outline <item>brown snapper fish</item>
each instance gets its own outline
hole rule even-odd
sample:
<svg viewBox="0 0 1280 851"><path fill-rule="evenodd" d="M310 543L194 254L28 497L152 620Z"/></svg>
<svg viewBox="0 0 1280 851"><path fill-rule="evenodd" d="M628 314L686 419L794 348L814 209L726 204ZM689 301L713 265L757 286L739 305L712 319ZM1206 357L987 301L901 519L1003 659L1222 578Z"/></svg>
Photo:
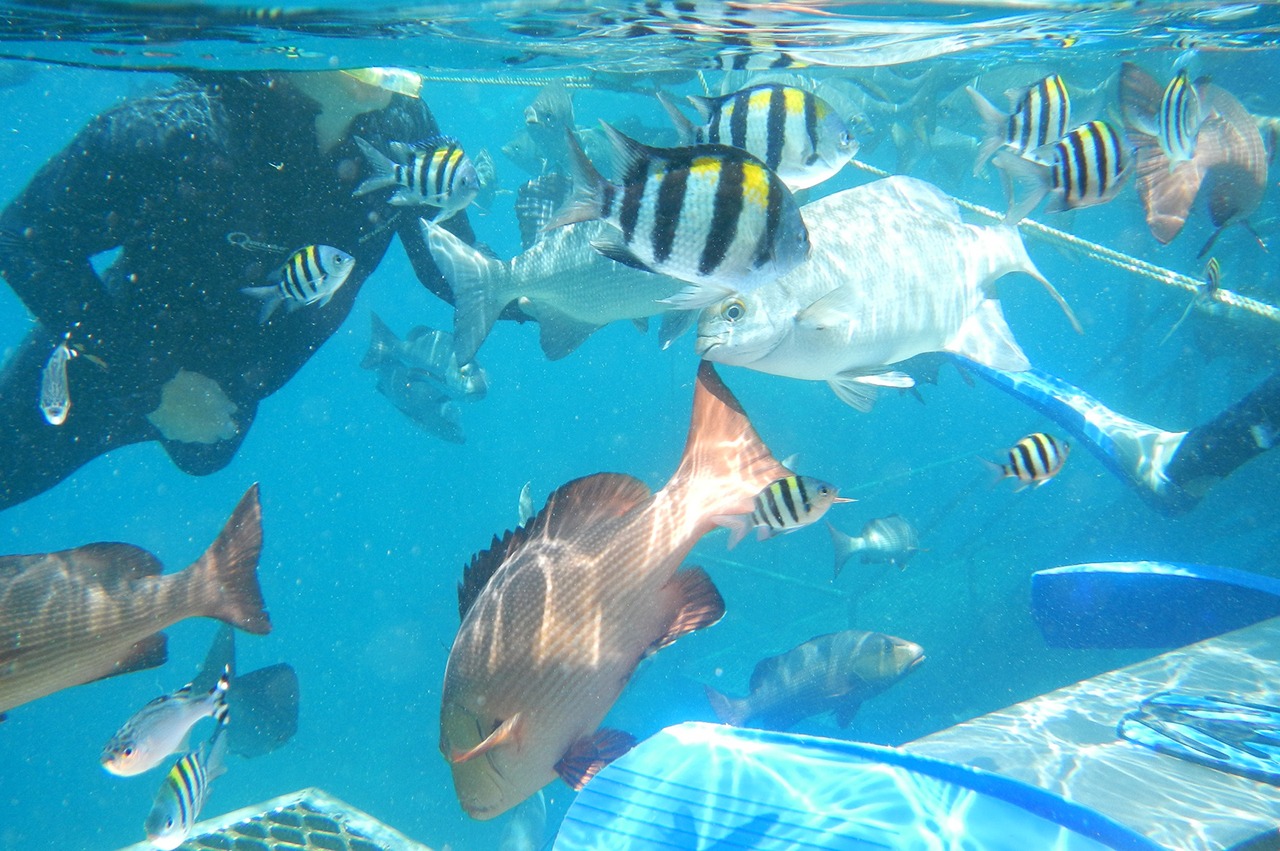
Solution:
<svg viewBox="0 0 1280 851"><path fill-rule="evenodd" d="M95 543L53 553L0 556L0 712L72 686L161 664L166 660L166 637L159 631L188 617L211 617L253 633L266 634L270 629L256 574L262 539L258 488L256 484L246 492L215 541L196 562L178 573L162 575L163 567L152 553L124 543Z"/></svg>
<svg viewBox="0 0 1280 851"><path fill-rule="evenodd" d="M694 630L717 622L724 613L724 601L701 568L677 570L698 539L716 527L714 516L751 513L753 498L770 483L790 474L758 437L746 415L708 362L698 372L689 434L680 465L665 487L653 494L641 481L623 474L601 473L572 481L553 492L539 515L474 557L458 589L462 622L448 658L442 697L440 750L450 763L459 802L472 817L488 820L516 806L559 775L576 789L635 742L627 733L598 728L642 658Z"/></svg>

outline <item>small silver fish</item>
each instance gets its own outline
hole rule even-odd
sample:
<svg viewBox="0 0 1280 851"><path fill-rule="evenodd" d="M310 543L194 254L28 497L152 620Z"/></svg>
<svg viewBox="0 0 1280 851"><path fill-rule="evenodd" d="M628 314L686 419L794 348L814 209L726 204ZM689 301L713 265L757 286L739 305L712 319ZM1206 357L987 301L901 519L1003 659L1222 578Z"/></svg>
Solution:
<svg viewBox="0 0 1280 851"><path fill-rule="evenodd" d="M833 541L835 556L834 576L838 577L848 559L856 553L861 553L861 563L885 562L897 565L901 570L915 552L919 550L917 533L910 523L898 515L891 515L884 518L873 519L866 524L858 537L850 536L828 523L828 527Z"/></svg>
<svg viewBox="0 0 1280 851"><path fill-rule="evenodd" d="M487 376L483 368L474 361L459 365L457 361L453 334L420 326L411 329L404 340L399 339L380 317L375 313L370 315L372 324L370 345L360 365L363 369L378 369L394 361L408 367L413 373L415 379L431 379L450 399L478 401L487 395Z"/></svg>
<svg viewBox="0 0 1280 851"><path fill-rule="evenodd" d="M226 731L228 716L224 715L209 742L179 759L167 775L158 792L144 826L148 839L155 848L165 851L176 849L188 838L207 797L210 783L225 772L224 759L227 743Z"/></svg>
<svg viewBox="0 0 1280 851"><path fill-rule="evenodd" d="M54 350L43 368L39 406L46 420L50 425L59 426L66 422L71 404L67 372L67 363L78 355L77 351L69 346L69 334Z"/></svg>
<svg viewBox="0 0 1280 851"><path fill-rule="evenodd" d="M448 442L460 444L465 443L465 435L462 428L460 408L444 391L439 383L423 376L398 361L393 361L378 367L377 390L390 400L392 404L425 431Z"/></svg>
<svg viewBox="0 0 1280 851"><path fill-rule="evenodd" d="M195 693L190 682L174 693L155 698L131 717L109 741L99 758L105 770L119 776L132 776L146 772L157 766L170 754L182 749L192 727L204 717L214 717L220 721L227 711L227 693L230 686L230 671L228 666L208 693Z"/></svg>

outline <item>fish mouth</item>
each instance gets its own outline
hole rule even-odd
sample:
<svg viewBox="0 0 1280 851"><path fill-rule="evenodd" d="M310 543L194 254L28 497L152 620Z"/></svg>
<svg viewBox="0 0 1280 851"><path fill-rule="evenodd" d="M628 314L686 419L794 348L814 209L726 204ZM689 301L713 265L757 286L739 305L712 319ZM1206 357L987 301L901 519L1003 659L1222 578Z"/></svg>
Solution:
<svg viewBox="0 0 1280 851"><path fill-rule="evenodd" d="M695 339L694 346L694 350L698 357L706 359L709 352L724 344L723 338L719 336L710 336L698 335Z"/></svg>

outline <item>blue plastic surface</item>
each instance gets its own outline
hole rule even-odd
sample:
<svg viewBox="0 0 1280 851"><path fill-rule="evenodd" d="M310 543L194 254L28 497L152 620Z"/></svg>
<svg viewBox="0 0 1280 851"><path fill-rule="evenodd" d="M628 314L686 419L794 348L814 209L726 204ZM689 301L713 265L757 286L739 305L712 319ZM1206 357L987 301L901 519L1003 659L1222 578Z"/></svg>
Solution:
<svg viewBox="0 0 1280 851"><path fill-rule="evenodd" d="M1172 648L1184 646L1280 615L1280 581L1235 569L1205 565L1158 562L1115 562L1073 565L1036 572L1032 577L1032 613L1047 643L1055 648Z"/></svg>
<svg viewBox="0 0 1280 851"><path fill-rule="evenodd" d="M553 851L730 851L737 848L764 851L962 848L968 851L1028 851L1032 849L1139 849L1155 851L1159 846L1104 816L1038 788L988 772L874 745L692 722L665 728L601 771L578 796L565 816Z"/></svg>

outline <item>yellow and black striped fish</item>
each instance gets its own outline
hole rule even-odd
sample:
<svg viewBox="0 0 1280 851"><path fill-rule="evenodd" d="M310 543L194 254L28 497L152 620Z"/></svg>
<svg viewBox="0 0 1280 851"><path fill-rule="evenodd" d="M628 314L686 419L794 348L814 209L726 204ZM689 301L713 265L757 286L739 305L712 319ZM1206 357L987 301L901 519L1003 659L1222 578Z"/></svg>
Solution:
<svg viewBox="0 0 1280 851"><path fill-rule="evenodd" d="M716 98L693 96L688 98L701 117L702 126L693 126L665 95L658 96L675 123L683 144L725 144L748 151L762 161L793 191L811 187L835 175L856 153L858 146L847 125L824 99L805 89L777 84L756 85Z"/></svg>
<svg viewBox="0 0 1280 851"><path fill-rule="evenodd" d="M1157 117L1157 138L1162 150L1168 158L1170 171L1179 162L1191 160L1195 153L1196 140L1203 117L1199 97L1194 85L1190 81L1186 70L1182 70L1173 78L1164 91Z"/></svg>
<svg viewBox="0 0 1280 851"><path fill-rule="evenodd" d="M1050 213L1102 204L1116 196L1131 170L1132 157L1119 132L1106 121L1092 121L1075 129L1056 142L1035 152L1035 158L1021 157L1008 150L1000 150L992 162L1007 173L1015 183L1030 187L1031 191L1021 202L1011 197L1011 205L1004 222L1012 224L1020 221L1048 194L1051 200L1046 208Z"/></svg>
<svg viewBox="0 0 1280 851"><path fill-rule="evenodd" d="M241 292L265 300L259 319L264 324L282 303L287 304L287 310L292 311L302 306L314 304L324 306L348 278L354 266L354 258L339 249L325 245L308 245L292 253L283 265L269 276L272 285L242 288Z"/></svg>
<svg viewBox="0 0 1280 851"><path fill-rule="evenodd" d="M170 851L179 847L189 836L207 797L210 782L225 772L223 761L227 745L225 731L229 717L224 713L221 717L217 728L208 743L178 760L165 778L144 825L149 840L155 848Z"/></svg>
<svg viewBox="0 0 1280 851"><path fill-rule="evenodd" d="M997 482L1006 478L1015 478L1018 482L1015 492L1029 486L1039 487L1052 478L1060 471L1069 454L1070 445L1046 433L1034 433L1019 440L1008 452L1008 463L1003 464L982 459L995 475Z"/></svg>
<svg viewBox="0 0 1280 851"><path fill-rule="evenodd" d="M974 169L975 176L996 151L1003 147L1010 148L1019 155L1025 156L1060 139L1070 125L1070 99L1061 76L1054 74L1044 78L1026 89L1017 100L1011 113L1004 114L973 87L966 87L966 91L985 125L986 135L979 149Z"/></svg>
<svg viewBox="0 0 1280 851"><path fill-rule="evenodd" d="M809 236L794 198L783 182L756 157L738 148L714 144L660 149L638 143L602 122L619 170L620 183L605 182L570 135L575 192L548 227L599 219L618 231L591 243L596 250L617 262L679 279L691 285L665 301L684 310L705 307L733 292L746 292L777 278L799 265L809 255Z"/></svg>
<svg viewBox="0 0 1280 851"><path fill-rule="evenodd" d="M428 205L442 208L434 222L443 222L468 206L481 190L478 172L457 141L449 137L439 136L415 145L394 141L389 142L391 157L385 155L364 139L354 136L373 173L352 192L358 196L386 188L396 188L388 201L394 205Z"/></svg>
<svg viewBox="0 0 1280 851"><path fill-rule="evenodd" d="M771 483L754 498L752 514L717 516L713 518L716 523L730 529L729 548L736 546L752 528L756 528L758 541L810 525L822 517L834 503L854 501L840 496L835 486L812 477L792 475Z"/></svg>

